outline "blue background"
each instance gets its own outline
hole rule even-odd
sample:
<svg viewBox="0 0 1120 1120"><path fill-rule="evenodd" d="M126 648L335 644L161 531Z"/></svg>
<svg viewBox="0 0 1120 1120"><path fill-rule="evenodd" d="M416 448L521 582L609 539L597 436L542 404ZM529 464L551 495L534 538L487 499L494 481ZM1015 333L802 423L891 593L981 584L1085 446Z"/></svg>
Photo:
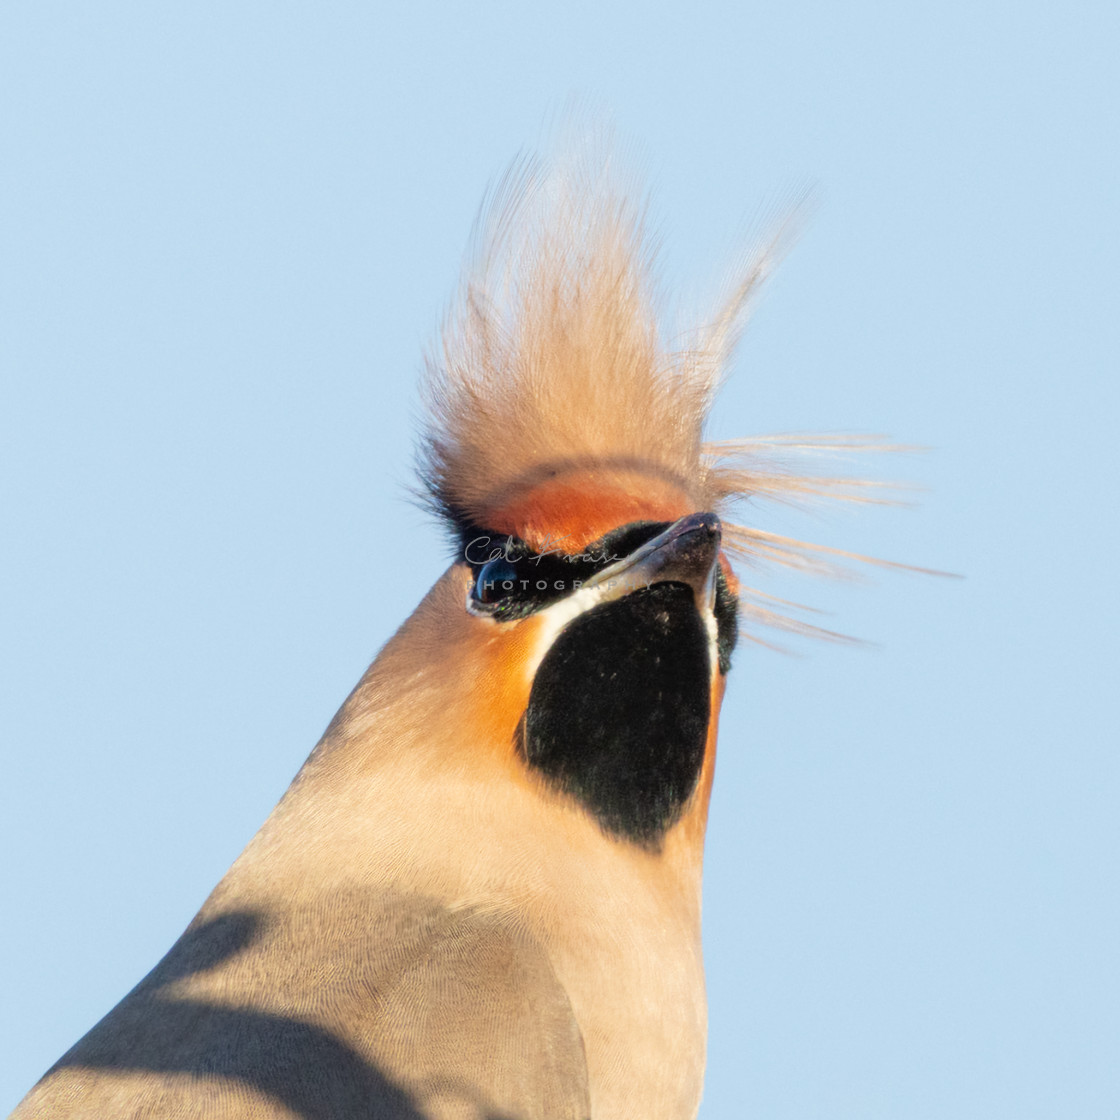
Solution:
<svg viewBox="0 0 1120 1120"><path fill-rule="evenodd" d="M0 9L0 398L3 920L0 924L0 1112L155 963L262 821L368 661L443 569L447 551L435 527L407 502L419 356L450 294L482 190L520 148L535 146L572 92L600 105L644 155L670 289L712 293L756 211L808 179L818 185L817 215L762 300L712 422L713 437L791 430L882 431L935 450L881 468L929 488L917 510L758 513L761 526L966 575L963 582L901 575L836 586L768 576L762 587L828 608L827 624L875 643L866 647L799 646L800 658L747 648L738 657L725 710L708 852L705 925L712 1031L704 1119L1094 1117L1120 1116L1116 530L1117 6L1112 4L614 4L7 2Z"/></svg>

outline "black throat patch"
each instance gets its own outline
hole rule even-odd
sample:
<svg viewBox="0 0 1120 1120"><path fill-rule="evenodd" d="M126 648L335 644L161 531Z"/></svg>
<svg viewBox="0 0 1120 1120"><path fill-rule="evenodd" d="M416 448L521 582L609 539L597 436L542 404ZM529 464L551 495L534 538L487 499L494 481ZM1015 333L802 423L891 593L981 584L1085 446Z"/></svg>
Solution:
<svg viewBox="0 0 1120 1120"><path fill-rule="evenodd" d="M591 609L568 624L543 659L535 677L520 734L520 747L528 763L561 789L578 799L609 833L656 850L666 830L676 822L696 785L703 761L711 711L709 638L688 585L662 582Z"/></svg>

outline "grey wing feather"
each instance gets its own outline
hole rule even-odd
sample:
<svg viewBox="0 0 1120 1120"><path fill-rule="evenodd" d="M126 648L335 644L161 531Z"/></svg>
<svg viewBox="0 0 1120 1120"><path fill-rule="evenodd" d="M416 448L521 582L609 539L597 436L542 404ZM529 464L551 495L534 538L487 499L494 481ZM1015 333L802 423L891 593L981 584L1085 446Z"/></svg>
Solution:
<svg viewBox="0 0 1120 1120"><path fill-rule="evenodd" d="M509 916L476 911L452 911L424 899L351 894L314 904L262 911L206 908L152 973L59 1061L13 1113L11 1120L158 1120L569 1120L587 1120L590 1110L583 1042L574 1014L543 946Z"/></svg>

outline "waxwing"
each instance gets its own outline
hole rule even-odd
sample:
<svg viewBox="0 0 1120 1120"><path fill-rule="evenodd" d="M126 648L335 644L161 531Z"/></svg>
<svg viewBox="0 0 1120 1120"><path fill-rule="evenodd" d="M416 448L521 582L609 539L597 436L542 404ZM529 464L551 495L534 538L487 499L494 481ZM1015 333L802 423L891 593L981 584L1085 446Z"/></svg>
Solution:
<svg viewBox="0 0 1120 1120"><path fill-rule="evenodd" d="M488 199L458 296L428 357L420 485L454 546L450 566L368 669L266 822L159 965L47 1073L13 1114L19 1120L205 1120L686 1120L697 1114L705 1064L706 1010L700 938L701 865L720 705L737 640L767 625L799 625L736 578L763 560L821 569L848 556L731 522L741 498L871 497L859 482L797 471L791 458L814 442L798 437L705 445L702 428L745 310L789 234L783 226L753 259L721 309L699 329L668 335L657 304L641 209L599 160L519 161Z"/></svg>

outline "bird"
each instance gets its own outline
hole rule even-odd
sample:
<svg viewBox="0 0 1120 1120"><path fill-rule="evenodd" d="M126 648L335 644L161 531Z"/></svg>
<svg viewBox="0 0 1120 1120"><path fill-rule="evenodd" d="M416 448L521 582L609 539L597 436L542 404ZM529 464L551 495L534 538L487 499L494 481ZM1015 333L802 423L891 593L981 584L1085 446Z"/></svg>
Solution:
<svg viewBox="0 0 1120 1120"><path fill-rule="evenodd" d="M458 290L425 360L417 493L452 542L447 569L370 665L267 820L160 963L49 1070L12 1113L12 1120L293 1120L682 1120L696 1116L703 1088L707 1019L700 927L702 863L720 709L737 645L769 628L812 629L745 579L768 562L821 573L861 557L733 521L748 499L880 501L873 484L800 466L802 452L863 447L859 439L787 436L705 443L707 420L750 305L792 236L787 221L747 260L714 313L674 335L667 327L645 204L610 158L519 158L483 203Z"/></svg>

